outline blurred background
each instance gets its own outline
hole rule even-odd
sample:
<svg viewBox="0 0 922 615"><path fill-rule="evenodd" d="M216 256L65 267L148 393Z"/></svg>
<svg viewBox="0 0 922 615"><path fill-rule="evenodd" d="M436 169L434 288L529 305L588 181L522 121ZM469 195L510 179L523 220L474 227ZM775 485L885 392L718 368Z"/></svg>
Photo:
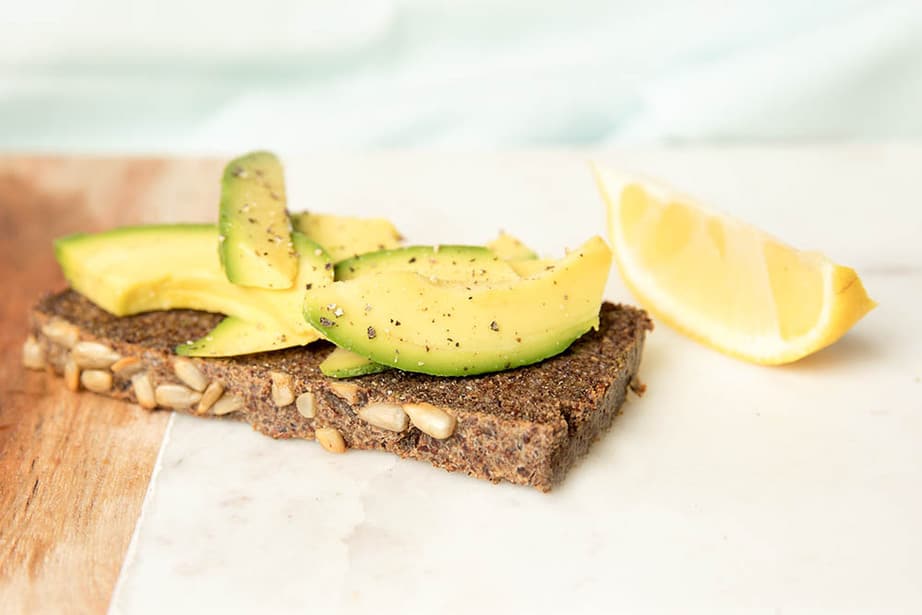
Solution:
<svg viewBox="0 0 922 615"><path fill-rule="evenodd" d="M4 4L0 22L0 151L222 153L262 147L291 152L330 148L399 147L474 148L703 142L908 139L922 137L922 2L857 0L697 1L630 2L623 0L265 0L245 2L212 0L36 0Z"/></svg>

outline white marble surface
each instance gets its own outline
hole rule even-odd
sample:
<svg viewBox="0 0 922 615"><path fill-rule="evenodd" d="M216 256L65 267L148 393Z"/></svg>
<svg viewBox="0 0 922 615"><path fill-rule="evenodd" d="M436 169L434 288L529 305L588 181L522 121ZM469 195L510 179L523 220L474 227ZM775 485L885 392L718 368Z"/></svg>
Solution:
<svg viewBox="0 0 922 615"><path fill-rule="evenodd" d="M292 198L308 209L387 215L414 241L481 242L502 226L544 251L555 252L603 229L604 214L584 163L589 156L661 177L802 247L816 248L857 269L880 306L837 345L788 368L760 368L725 358L659 326L649 338L642 370L648 395L630 401L623 416L552 495L507 485L496 486L382 454L357 451L333 457L311 442L274 442L241 425L175 417L112 603L112 613L221 612L415 613L734 612L922 613L922 278L922 146L845 146L841 147L693 149L488 155L407 153L288 157ZM614 272L608 297L630 300Z"/></svg>

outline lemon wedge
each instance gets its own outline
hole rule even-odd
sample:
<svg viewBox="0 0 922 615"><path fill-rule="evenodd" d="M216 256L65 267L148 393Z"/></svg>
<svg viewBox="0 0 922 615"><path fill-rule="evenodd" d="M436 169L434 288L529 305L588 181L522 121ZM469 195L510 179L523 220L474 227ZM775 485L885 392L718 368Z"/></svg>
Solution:
<svg viewBox="0 0 922 615"><path fill-rule="evenodd" d="M766 365L791 363L833 343L876 305L867 294L855 270L836 264L822 254L797 250L758 229L711 210L669 188L652 181L595 168L596 179L608 209L608 231L616 263L625 282L640 303L658 319L694 339L731 356Z"/></svg>

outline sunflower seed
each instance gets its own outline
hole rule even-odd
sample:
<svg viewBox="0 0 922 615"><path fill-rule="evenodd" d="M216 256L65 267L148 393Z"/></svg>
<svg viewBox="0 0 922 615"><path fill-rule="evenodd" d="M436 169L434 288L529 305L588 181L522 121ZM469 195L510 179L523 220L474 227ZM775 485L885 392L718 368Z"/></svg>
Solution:
<svg viewBox="0 0 922 615"><path fill-rule="evenodd" d="M83 341L75 344L72 349L72 356L74 360L80 368L93 369L107 369L122 357L107 345L96 342Z"/></svg>
<svg viewBox="0 0 922 615"><path fill-rule="evenodd" d="M399 406L391 404L381 403L374 403L361 408L357 413L360 418L374 426L387 430L398 432L406 430L409 424L409 419L407 413Z"/></svg>
<svg viewBox="0 0 922 615"><path fill-rule="evenodd" d="M315 430L315 436L317 440L326 451L333 453L344 453L346 449L345 443L341 434L337 429L328 427Z"/></svg>
<svg viewBox="0 0 922 615"><path fill-rule="evenodd" d="M235 395L225 394L212 406L212 414L219 416L235 412L243 408L243 399Z"/></svg>
<svg viewBox="0 0 922 615"><path fill-rule="evenodd" d="M196 408L196 414L204 414L220 399L224 392L225 387L221 381L214 380L206 387Z"/></svg>
<svg viewBox="0 0 922 615"><path fill-rule="evenodd" d="M42 332L50 341L70 349L77 343L79 335L79 331L76 326L63 320L55 318L51 320L43 325Z"/></svg>
<svg viewBox="0 0 922 615"><path fill-rule="evenodd" d="M208 385L208 379L196 365L190 359L180 358L174 361L173 370L177 377L185 384L192 389L198 392L203 392Z"/></svg>
<svg viewBox="0 0 922 615"><path fill-rule="evenodd" d="M133 375L131 378L132 387L138 404L145 409L154 409L156 406L156 399L149 375L145 372L141 372Z"/></svg>
<svg viewBox="0 0 922 615"><path fill-rule="evenodd" d="M296 407L298 411L303 417L311 419L315 417L316 412L315 407L315 399L313 393L308 391L299 395L296 400Z"/></svg>
<svg viewBox="0 0 922 615"><path fill-rule="evenodd" d="M27 368L40 370L45 368L45 355L44 350L34 336L30 335L23 344L22 351L22 359L23 365Z"/></svg>
<svg viewBox="0 0 922 615"><path fill-rule="evenodd" d="M421 403L417 404L407 404L402 407L410 418L414 426L436 439L445 439L452 435L456 426L456 418L444 410L428 403Z"/></svg>
<svg viewBox="0 0 922 615"><path fill-rule="evenodd" d="M354 405L358 401L359 388L356 384L345 382L333 382L329 384L330 388L336 395Z"/></svg>
<svg viewBox="0 0 922 615"><path fill-rule="evenodd" d="M82 371L80 376L80 380L83 386L88 390L97 393L105 393L111 391L113 378L111 373L107 370L93 369Z"/></svg>
<svg viewBox="0 0 922 615"><path fill-rule="evenodd" d="M154 393L157 405L164 407L175 409L187 409L199 402L202 397L200 393L192 390L185 386L177 384L162 384L156 387Z"/></svg>
<svg viewBox="0 0 922 615"><path fill-rule="evenodd" d="M276 407L283 407L289 405L294 402L294 395L291 388L292 380L291 375L283 372L270 372L270 377L272 382L271 391L271 396Z"/></svg>

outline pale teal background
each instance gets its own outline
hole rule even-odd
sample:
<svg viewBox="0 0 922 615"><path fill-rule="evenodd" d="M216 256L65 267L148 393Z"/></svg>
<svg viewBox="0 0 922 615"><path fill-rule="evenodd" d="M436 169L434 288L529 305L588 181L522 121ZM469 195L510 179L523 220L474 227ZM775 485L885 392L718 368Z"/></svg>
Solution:
<svg viewBox="0 0 922 615"><path fill-rule="evenodd" d="M822 1L663 2L478 0L233 1L38 0L28 3L5 3L0 18L0 150L11 151L218 153L268 146L283 151L390 146L452 148L671 142L907 139L922 137L922 2Z"/></svg>

